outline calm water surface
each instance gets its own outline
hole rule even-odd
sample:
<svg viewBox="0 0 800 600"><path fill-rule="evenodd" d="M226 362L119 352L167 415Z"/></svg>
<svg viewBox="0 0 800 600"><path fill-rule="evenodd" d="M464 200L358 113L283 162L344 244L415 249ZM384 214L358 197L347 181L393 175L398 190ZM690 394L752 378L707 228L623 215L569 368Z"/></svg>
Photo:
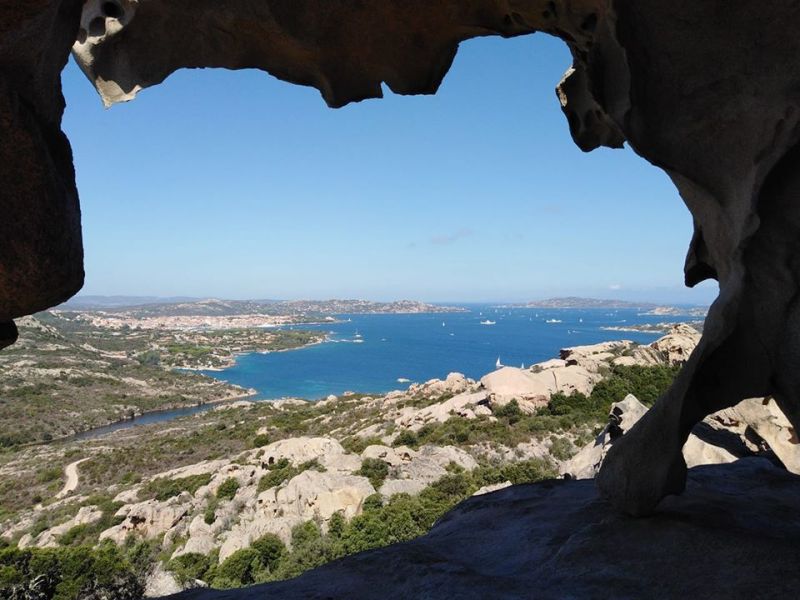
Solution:
<svg viewBox="0 0 800 600"><path fill-rule="evenodd" d="M258 391L257 399L264 400L292 397L315 399L348 391L379 393L406 388L410 383L445 377L454 370L477 380L494 369L498 359L505 365L517 367L555 358L561 348L621 339L650 343L661 334L603 330L602 327L686 321L688 317L647 316L635 309L553 309L495 308L491 306L469 305L466 313L399 315L337 315L338 322L315 326L295 327L320 330L328 333L328 341L311 347L285 352L247 354L239 357L235 366L223 371L204 371L206 375ZM214 404L150 413L132 420L78 434L77 439L92 438L135 426L166 421L210 409ZM494 325L480 324L491 320Z"/></svg>
<svg viewBox="0 0 800 600"><path fill-rule="evenodd" d="M292 397L315 399L347 391L384 392L405 387L410 383L445 377L449 372L457 371L476 379L493 370L498 359L505 365L519 367L555 357L561 348L624 338L646 344L658 338L659 334L602 330L603 327L686 320L686 316L670 318L643 315L637 310L576 310L506 309L487 306L469 306L468 313L403 315L338 315L341 322L313 327L329 333L329 342L294 351L240 356L235 366L221 372L205 372L210 376L257 390L261 399ZM483 325L481 321L494 321L495 325Z"/></svg>

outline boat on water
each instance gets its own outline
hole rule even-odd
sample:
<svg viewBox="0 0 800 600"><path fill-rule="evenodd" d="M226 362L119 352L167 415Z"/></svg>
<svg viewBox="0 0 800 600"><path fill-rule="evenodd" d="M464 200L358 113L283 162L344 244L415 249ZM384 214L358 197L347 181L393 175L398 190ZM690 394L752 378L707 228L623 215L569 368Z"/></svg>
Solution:
<svg viewBox="0 0 800 600"><path fill-rule="evenodd" d="M496 368L501 368L504 366L501 362L500 357L498 357L496 363Z"/></svg>
<svg viewBox="0 0 800 600"><path fill-rule="evenodd" d="M557 319L550 319L546 320L546 323L551 324L556 324L561 323L564 321Z"/></svg>
<svg viewBox="0 0 800 600"><path fill-rule="evenodd" d="M411 380L407 378L401 377L396 380L399 383L409 383Z"/></svg>
<svg viewBox="0 0 800 600"><path fill-rule="evenodd" d="M487 319L480 322L481 325L491 326L496 324L496 321L492 321Z"/></svg>

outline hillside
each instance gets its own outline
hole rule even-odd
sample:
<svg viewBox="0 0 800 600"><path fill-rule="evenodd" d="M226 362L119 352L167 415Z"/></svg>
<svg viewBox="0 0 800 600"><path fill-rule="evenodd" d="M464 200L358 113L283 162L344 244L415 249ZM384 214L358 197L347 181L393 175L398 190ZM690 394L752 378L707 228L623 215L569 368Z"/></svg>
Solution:
<svg viewBox="0 0 800 600"><path fill-rule="evenodd" d="M238 353L291 349L322 341L323 333L298 330L235 329L216 331L182 331L166 329L111 330L65 314L42 313L18 320L20 338L17 344L0 353L0 367L4 374L0 387L0 448L35 442L47 441L136 416L145 412L205 404L251 396L254 392L201 375L190 373L186 369L217 369L232 365Z"/></svg>
<svg viewBox="0 0 800 600"><path fill-rule="evenodd" d="M503 367L475 382L457 374L379 396L350 394L321 401L240 402L190 417L116 432L114 436L20 448L1 454L0 536L25 556L44 551L112 552L126 586L147 586L150 594L163 594L203 582L222 588L292 577L335 558L423 535L452 506L473 494L593 468L598 441L592 441L613 404L632 394L649 404L668 386L700 335L693 329L680 325L663 338L647 347L624 341L564 349L559 358L522 369ZM722 455L701 442L697 457Z"/></svg>
<svg viewBox="0 0 800 600"><path fill-rule="evenodd" d="M255 300L187 299L181 298L160 300L151 298L121 297L78 297L58 307L59 311L92 311L116 314L124 314L139 318L161 316L218 316L259 315L295 317L297 322L303 322L316 315L353 314L391 314L463 312L464 308L435 305L417 301L407 300L384 302L348 299L312 300Z"/></svg>

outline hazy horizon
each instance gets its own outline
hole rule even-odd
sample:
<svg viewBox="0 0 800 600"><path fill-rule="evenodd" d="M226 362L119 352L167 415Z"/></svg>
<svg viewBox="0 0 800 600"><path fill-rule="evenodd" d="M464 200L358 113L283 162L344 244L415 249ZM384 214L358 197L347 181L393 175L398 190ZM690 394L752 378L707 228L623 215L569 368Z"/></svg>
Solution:
<svg viewBox="0 0 800 600"><path fill-rule="evenodd" d="M379 298L362 297L355 295L308 297L278 296L248 297L233 297L213 295L185 296L173 296L122 294L91 294L80 292L63 304L80 300L101 299L127 301L131 300L158 303L191 302L210 300L242 302L248 301L255 302L325 301L334 300L360 300L383 303L405 301L416 301L439 305L448 304L468 305L473 304L516 304L570 298L578 298L588 300L596 300L626 302L636 302L652 304L675 304L705 306L711 302L675 302L656 298L652 299L638 298L620 295L608 296L589 296L577 294L571 294L555 296L537 296L524 299L506 299L500 298L477 300L452 299L429 299L406 296Z"/></svg>

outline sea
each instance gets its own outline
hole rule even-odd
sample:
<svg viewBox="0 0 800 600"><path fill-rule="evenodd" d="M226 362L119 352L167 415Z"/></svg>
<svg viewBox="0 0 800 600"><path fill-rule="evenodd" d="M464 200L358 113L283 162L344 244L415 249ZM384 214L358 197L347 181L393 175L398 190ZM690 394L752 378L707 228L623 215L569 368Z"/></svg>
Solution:
<svg viewBox="0 0 800 600"><path fill-rule="evenodd" d="M324 324L295 326L288 329L317 329L327 334L324 342L295 350L240 355L233 367L219 371L200 371L210 377L257 390L256 400L266 401L287 398L319 399L348 392L380 394L436 378L444 379L450 372L458 372L477 380L500 365L520 367L558 357L561 348L624 339L646 344L662 336L658 333L611 330L606 328L697 320L687 315L648 315L641 309L552 309L463 305L464 312L420 314L343 314ZM170 420L210 409L214 404L148 413L137 418L77 434L76 439L96 438L121 429Z"/></svg>
<svg viewBox="0 0 800 600"><path fill-rule="evenodd" d="M556 309L506 308L487 305L467 305L461 313L336 315L337 322L311 327L325 332L328 339L323 343L292 351L248 354L239 357L235 365L223 371L204 371L206 375L258 391L258 399L268 400L290 397L317 399L350 391L365 393L382 393L407 387L411 383L446 377L449 372L459 372L476 380L496 368L497 363L507 366L521 367L557 357L561 348L623 339L649 344L662 334L609 330L603 328L686 321L688 316L649 316L640 309Z"/></svg>

